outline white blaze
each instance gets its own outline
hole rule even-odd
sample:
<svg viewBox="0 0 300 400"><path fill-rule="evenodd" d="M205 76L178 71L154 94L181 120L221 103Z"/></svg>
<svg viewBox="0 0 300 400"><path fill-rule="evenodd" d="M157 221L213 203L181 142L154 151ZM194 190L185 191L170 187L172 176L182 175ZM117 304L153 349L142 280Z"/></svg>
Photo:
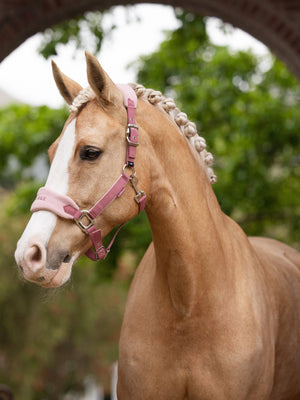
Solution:
<svg viewBox="0 0 300 400"><path fill-rule="evenodd" d="M59 143L55 156L53 160L45 186L61 194L66 194L68 187L69 176L68 173L68 167L69 161L72 155L75 142L75 129L76 119L73 119L71 123L67 127L64 133L62 138Z"/></svg>
<svg viewBox="0 0 300 400"><path fill-rule="evenodd" d="M68 187L69 176L68 171L68 167L69 161L73 153L75 142L75 129L76 119L74 119L67 127L60 141L54 158L52 162L47 180L45 186L61 194L66 194ZM47 211L39 211L34 213L28 223L24 232L17 245L16 256L17 259L23 258L24 250L29 246L37 239L46 247L56 224L57 216L51 212Z"/></svg>

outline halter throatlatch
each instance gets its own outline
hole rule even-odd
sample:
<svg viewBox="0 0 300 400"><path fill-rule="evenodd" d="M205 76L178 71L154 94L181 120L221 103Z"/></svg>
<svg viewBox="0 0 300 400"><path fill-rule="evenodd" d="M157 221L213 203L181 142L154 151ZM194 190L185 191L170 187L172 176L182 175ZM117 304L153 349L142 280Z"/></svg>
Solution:
<svg viewBox="0 0 300 400"><path fill-rule="evenodd" d="M41 187L38 192L36 198L31 207L31 212L42 210L50 211L63 218L68 219L73 219L83 232L89 235L95 250L89 249L85 254L94 261L104 259L109 252L112 245L117 235L124 224L120 225L117 230L107 248L104 247L102 240L102 233L101 229L96 229L95 224L96 217L100 215L106 207L110 205L115 199L121 197L125 190L127 183L130 182L136 194L134 198L138 205L140 213L144 209L146 200L146 194L137 188L137 178L134 164L136 155L136 149L138 145L138 127L135 120L135 109L137 105L137 98L133 89L127 85L117 85L123 95L124 104L127 110L128 122L126 133L126 137L127 145L125 163L123 167L122 173L112 186L92 208L88 210L81 210L78 206L70 197L58 193L46 187ZM131 169L132 174L128 176L125 172L127 167Z"/></svg>

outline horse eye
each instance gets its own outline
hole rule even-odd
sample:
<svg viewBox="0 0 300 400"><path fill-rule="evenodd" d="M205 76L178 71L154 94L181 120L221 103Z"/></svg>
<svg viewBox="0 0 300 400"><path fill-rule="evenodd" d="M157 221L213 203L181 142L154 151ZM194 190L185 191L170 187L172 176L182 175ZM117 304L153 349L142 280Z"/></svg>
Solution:
<svg viewBox="0 0 300 400"><path fill-rule="evenodd" d="M83 160L87 160L92 161L97 159L100 155L102 153L100 149L94 147L88 146L84 146L84 147L80 149L80 158Z"/></svg>

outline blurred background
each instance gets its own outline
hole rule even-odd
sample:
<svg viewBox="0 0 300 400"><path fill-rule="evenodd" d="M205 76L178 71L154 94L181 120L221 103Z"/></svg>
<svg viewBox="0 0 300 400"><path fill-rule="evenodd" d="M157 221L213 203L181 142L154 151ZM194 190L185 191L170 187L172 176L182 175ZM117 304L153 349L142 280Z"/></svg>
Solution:
<svg viewBox="0 0 300 400"><path fill-rule="evenodd" d="M54 58L63 72L82 84L86 84L84 49L94 53L115 82L136 81L174 98L177 104L197 125L199 134L206 138L208 150L215 156L214 170L219 180L213 187L223 210L240 224L247 234L276 238L300 250L300 183L300 115L299 111L300 89L299 83L289 70L266 47L244 33L215 18L202 17L180 9L162 6L139 5L127 7L115 7L102 12L90 12L49 28L28 40L5 59L0 66L0 354L0 384L8 385L17 400L81 399L92 400L113 398L111 391L111 377L118 354L118 338L128 289L137 264L151 241L151 236L145 212L128 223L121 232L108 258L104 261L93 263L84 256L74 267L71 281L61 289L46 290L22 281L18 274L13 256L16 244L30 216L29 209L38 187L44 183L48 169L47 149L60 133L69 112L58 95L51 73L50 59ZM136 37L132 52L125 51L132 34Z"/></svg>

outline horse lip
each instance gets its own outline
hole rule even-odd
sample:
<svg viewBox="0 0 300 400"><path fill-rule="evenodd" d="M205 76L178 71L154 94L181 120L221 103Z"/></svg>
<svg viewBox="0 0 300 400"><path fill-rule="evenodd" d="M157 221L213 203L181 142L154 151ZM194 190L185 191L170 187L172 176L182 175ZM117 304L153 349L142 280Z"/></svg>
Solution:
<svg viewBox="0 0 300 400"><path fill-rule="evenodd" d="M65 284L69 279L71 274L73 262L72 257L70 263L64 263L64 265L61 264L59 268L58 267L56 272L49 280L38 283L42 286L46 288L53 288L61 286Z"/></svg>

